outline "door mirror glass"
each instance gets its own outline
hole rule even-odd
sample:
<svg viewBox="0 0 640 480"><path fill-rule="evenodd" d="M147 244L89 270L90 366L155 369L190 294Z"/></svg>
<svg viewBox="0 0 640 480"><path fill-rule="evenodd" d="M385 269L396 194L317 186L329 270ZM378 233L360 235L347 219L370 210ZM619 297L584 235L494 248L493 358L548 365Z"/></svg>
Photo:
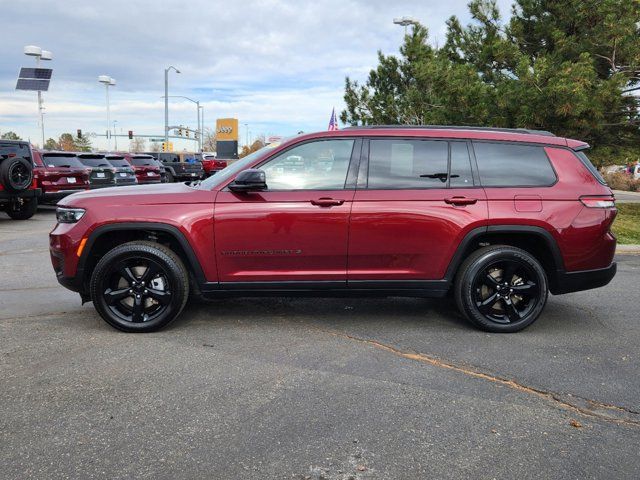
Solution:
<svg viewBox="0 0 640 480"><path fill-rule="evenodd" d="M262 191L267 189L266 179L266 175L264 171L259 169L248 169L239 173L231 184L229 184L229 189L236 192Z"/></svg>

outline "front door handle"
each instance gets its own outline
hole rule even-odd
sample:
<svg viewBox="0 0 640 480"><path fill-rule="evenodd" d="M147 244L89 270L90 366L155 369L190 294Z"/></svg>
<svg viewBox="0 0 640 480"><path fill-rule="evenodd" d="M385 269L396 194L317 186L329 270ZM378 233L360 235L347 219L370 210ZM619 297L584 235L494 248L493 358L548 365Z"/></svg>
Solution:
<svg viewBox="0 0 640 480"><path fill-rule="evenodd" d="M462 206L469 205L477 203L477 199L465 197L458 196L456 197L445 198L445 203L456 206Z"/></svg>
<svg viewBox="0 0 640 480"><path fill-rule="evenodd" d="M322 198L311 200L311 204L316 206L325 207L338 206L343 204L345 200L338 199L334 199L326 197L322 197Z"/></svg>

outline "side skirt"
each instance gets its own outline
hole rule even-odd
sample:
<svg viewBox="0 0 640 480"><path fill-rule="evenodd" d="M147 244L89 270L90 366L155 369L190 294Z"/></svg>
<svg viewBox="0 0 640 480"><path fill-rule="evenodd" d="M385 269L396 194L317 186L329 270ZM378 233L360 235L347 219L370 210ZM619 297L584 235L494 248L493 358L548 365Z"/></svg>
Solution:
<svg viewBox="0 0 640 480"><path fill-rule="evenodd" d="M392 296L428 298L441 298L447 295L450 287L450 282L444 280L436 281L366 281L335 282L331 281L318 282L314 281L284 282L234 282L206 283L200 287L202 296L209 298L252 297L384 297Z"/></svg>

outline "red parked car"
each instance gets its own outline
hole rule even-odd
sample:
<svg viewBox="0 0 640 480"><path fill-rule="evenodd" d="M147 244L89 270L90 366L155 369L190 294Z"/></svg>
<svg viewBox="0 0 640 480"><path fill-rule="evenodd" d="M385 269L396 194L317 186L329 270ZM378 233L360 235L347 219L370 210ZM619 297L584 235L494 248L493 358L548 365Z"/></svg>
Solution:
<svg viewBox="0 0 640 480"><path fill-rule="evenodd" d="M214 154L207 154L202 154L200 159L203 167L204 173L206 177L213 175L228 166L228 160L221 159L217 159Z"/></svg>
<svg viewBox="0 0 640 480"><path fill-rule="evenodd" d="M140 184L153 184L161 182L161 172L156 160L151 155L131 153L122 154L132 167L135 173L139 185Z"/></svg>
<svg viewBox="0 0 640 480"><path fill-rule="evenodd" d="M75 153L60 151L46 151L34 150L34 177L36 178L38 187L42 190L41 202L46 203L55 203L66 196L79 191L90 189L89 178L90 169L83 165L78 159Z"/></svg>
<svg viewBox="0 0 640 480"><path fill-rule="evenodd" d="M548 293L559 294L605 286L617 272L613 258L617 241L609 229L617 213L612 192L585 155L586 143L537 131L458 127L355 127L337 131L303 135L253 153L198 184L169 184L78 194L61 201L57 225L50 235L51 259L60 283L93 303L100 315L112 326L130 332L153 331L166 325L182 311L191 292L206 297L277 295L353 295L441 297L451 293L463 315L477 327L494 332L515 332L536 321L546 304Z"/></svg>

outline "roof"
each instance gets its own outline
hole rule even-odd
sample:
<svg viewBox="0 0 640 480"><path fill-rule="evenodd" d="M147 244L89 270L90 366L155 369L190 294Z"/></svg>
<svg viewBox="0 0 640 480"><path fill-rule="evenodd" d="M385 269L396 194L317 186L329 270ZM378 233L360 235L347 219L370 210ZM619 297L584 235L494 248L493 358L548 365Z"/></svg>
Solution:
<svg viewBox="0 0 640 480"><path fill-rule="evenodd" d="M504 141L530 143L537 143L545 145L554 145L578 149L583 149L589 147L585 142L556 136L549 132L536 130L493 128L488 127L428 125L424 126L400 125L385 126L381 125L350 127L335 131L324 131L292 137L296 140L307 138L363 136L372 137L378 136L436 138Z"/></svg>

